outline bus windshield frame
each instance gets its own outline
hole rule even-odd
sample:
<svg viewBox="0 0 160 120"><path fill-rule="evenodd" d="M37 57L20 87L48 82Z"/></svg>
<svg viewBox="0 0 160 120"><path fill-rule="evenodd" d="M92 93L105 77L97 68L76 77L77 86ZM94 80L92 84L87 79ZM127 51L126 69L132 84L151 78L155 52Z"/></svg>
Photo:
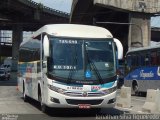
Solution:
<svg viewBox="0 0 160 120"><path fill-rule="evenodd" d="M48 78L61 82L73 84L90 84L88 85L96 84L100 84L112 82L116 80L116 62L115 47L114 42L112 38L108 38L102 39L96 38L66 38L49 36L50 48L50 55L47 59L47 71Z"/></svg>

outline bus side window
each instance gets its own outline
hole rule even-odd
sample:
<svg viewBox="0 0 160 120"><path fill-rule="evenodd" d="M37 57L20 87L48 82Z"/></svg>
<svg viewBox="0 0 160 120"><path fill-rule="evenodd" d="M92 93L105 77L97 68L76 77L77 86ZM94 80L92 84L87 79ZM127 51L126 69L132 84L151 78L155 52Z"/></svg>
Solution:
<svg viewBox="0 0 160 120"><path fill-rule="evenodd" d="M156 51L152 51L151 54L151 65L157 65L157 55Z"/></svg>
<svg viewBox="0 0 160 120"><path fill-rule="evenodd" d="M132 64L132 66L133 68L139 66L138 63L138 54L132 54L132 60L131 58Z"/></svg>
<svg viewBox="0 0 160 120"><path fill-rule="evenodd" d="M138 54L137 58L138 57L137 59L139 60L137 61L138 63L137 64L139 65L137 66L142 66L141 63L141 54Z"/></svg>
<svg viewBox="0 0 160 120"><path fill-rule="evenodd" d="M145 57L145 64L146 66L150 66L150 53L148 52Z"/></svg>
<svg viewBox="0 0 160 120"><path fill-rule="evenodd" d="M144 66L145 64L145 56L141 54L141 66Z"/></svg>
<svg viewBox="0 0 160 120"><path fill-rule="evenodd" d="M160 51L158 51L157 54L157 62L159 66L160 64Z"/></svg>
<svg viewBox="0 0 160 120"><path fill-rule="evenodd" d="M131 55L128 55L127 58L127 68L130 69L132 60L131 57Z"/></svg>
<svg viewBox="0 0 160 120"><path fill-rule="evenodd" d="M136 63L135 59L135 55L133 53L131 56L131 63L132 69L135 65L135 61Z"/></svg>
<svg viewBox="0 0 160 120"><path fill-rule="evenodd" d="M139 54L136 54L135 57L135 66L138 67L139 65Z"/></svg>

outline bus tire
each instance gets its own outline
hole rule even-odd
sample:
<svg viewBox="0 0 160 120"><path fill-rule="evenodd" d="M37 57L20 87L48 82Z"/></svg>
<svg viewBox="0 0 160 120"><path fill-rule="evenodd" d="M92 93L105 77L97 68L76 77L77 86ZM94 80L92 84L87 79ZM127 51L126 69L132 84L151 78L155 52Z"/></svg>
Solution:
<svg viewBox="0 0 160 120"><path fill-rule="evenodd" d="M137 82L135 81L133 81L132 86L132 90L133 88L134 95L138 96L139 95L138 86Z"/></svg>
<svg viewBox="0 0 160 120"><path fill-rule="evenodd" d="M42 102L41 106L41 110L43 113L47 113L48 111L48 107L44 104Z"/></svg>
<svg viewBox="0 0 160 120"><path fill-rule="evenodd" d="M23 81L23 98L24 102L28 102L28 95L27 97L25 90L26 92L25 88L25 85Z"/></svg>
<svg viewBox="0 0 160 120"><path fill-rule="evenodd" d="M43 113L47 113L48 111L48 107L42 102L42 98L40 86L38 86L38 99L40 103L40 109Z"/></svg>
<svg viewBox="0 0 160 120"><path fill-rule="evenodd" d="M41 99L40 103L41 107L40 105L41 109L41 110L43 113L47 113L48 111L48 107L42 102L42 98L39 99Z"/></svg>

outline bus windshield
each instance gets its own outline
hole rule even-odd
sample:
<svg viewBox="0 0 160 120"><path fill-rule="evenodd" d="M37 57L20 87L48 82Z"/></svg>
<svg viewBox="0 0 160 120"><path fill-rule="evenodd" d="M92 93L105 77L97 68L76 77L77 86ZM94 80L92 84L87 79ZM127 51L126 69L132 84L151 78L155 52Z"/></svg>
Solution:
<svg viewBox="0 0 160 120"><path fill-rule="evenodd" d="M58 38L50 37L50 56L47 61L48 61L48 77L52 78L55 80L68 83L90 84L94 84L105 83L110 82L115 80L116 72L114 45L112 39L92 39L94 40L88 39L80 39Z"/></svg>

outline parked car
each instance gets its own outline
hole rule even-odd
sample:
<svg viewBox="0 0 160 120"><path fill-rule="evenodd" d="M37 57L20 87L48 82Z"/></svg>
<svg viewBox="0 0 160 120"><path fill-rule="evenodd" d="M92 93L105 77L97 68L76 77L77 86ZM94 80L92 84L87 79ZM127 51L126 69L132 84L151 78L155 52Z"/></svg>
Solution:
<svg viewBox="0 0 160 120"><path fill-rule="evenodd" d="M11 65L7 64L2 64L0 68L1 69L6 69L4 70L10 72L11 70Z"/></svg>
<svg viewBox="0 0 160 120"><path fill-rule="evenodd" d="M3 68L0 68L0 79L3 80L9 80L10 78L10 73Z"/></svg>

